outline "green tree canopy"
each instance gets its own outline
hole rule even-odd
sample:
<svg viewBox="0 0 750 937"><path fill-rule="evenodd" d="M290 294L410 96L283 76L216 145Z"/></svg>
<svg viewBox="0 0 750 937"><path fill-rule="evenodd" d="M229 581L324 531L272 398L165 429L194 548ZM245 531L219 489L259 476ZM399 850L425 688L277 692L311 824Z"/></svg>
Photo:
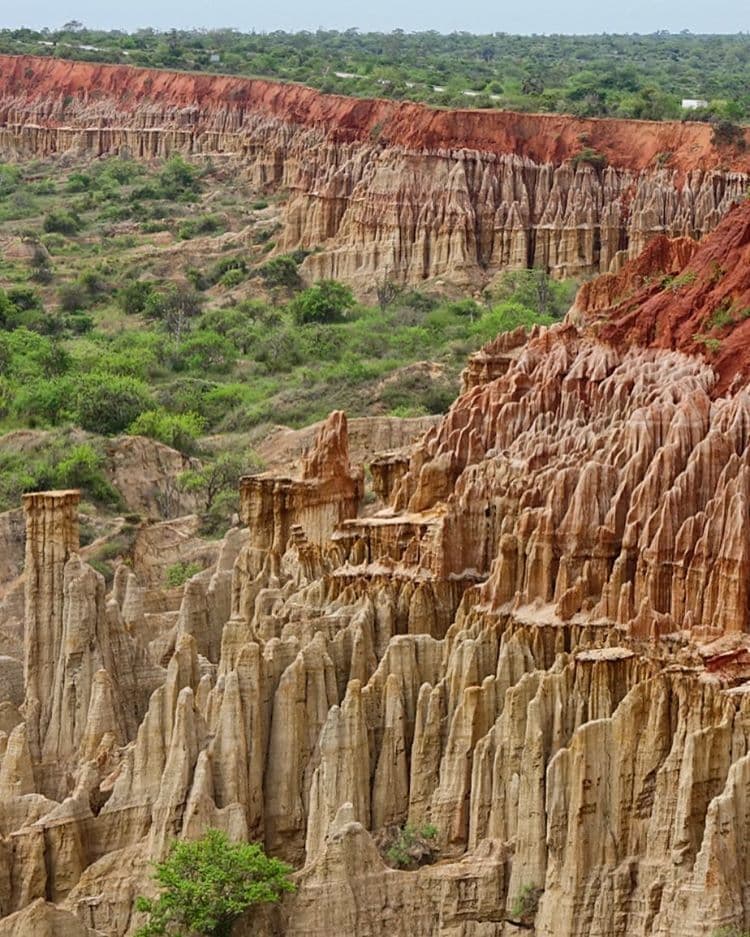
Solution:
<svg viewBox="0 0 750 937"><path fill-rule="evenodd" d="M354 298L350 288L334 280L320 280L312 286L298 294L291 304L292 311L298 324L335 322L340 320L354 307Z"/></svg>
<svg viewBox="0 0 750 937"><path fill-rule="evenodd" d="M136 937L158 937L165 935L197 934L201 937L229 937L233 923L250 907L278 901L284 892L294 891L294 887L289 878L291 867L281 861L267 856L260 844L232 843L224 832L210 828L202 839L191 842L175 842L166 860L156 866L155 878L161 889L161 896L154 900L141 897L137 900L136 909L148 915L148 922L136 932Z"/></svg>

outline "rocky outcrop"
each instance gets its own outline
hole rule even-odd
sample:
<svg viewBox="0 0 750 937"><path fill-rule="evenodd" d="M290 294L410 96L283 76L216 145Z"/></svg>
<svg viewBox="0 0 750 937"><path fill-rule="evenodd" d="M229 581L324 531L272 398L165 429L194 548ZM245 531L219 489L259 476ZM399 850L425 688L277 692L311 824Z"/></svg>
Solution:
<svg viewBox="0 0 750 937"><path fill-rule="evenodd" d="M617 277L601 278L602 289L594 283L581 289L571 315L595 330L598 338L619 347L626 343L665 349L672 348L707 359L719 375L714 394L718 395L745 385L750 377L750 363L746 350L750 326L750 213L746 201L730 214L722 226L720 236L699 245L660 241L654 242L642 257L627 265Z"/></svg>
<svg viewBox="0 0 750 937"><path fill-rule="evenodd" d="M38 750L50 724L53 688L62 645L64 604L64 576L66 563L79 546L78 513L79 491L29 493L23 497L26 522L25 574L25 670L26 704L35 746Z"/></svg>
<svg viewBox="0 0 750 937"><path fill-rule="evenodd" d="M289 192L279 249L318 248L302 265L308 278L331 277L348 281L365 293L383 278L411 284L437 278L477 289L506 267L540 266L561 277L606 272L627 256L635 256L654 234L697 237L709 232L747 187L750 155L713 145L711 128L706 124L574 119L560 115L534 115L484 111L444 111L413 104L325 95L304 87L240 78L174 73L21 56L0 58L0 151L10 155L93 154L123 153L143 159L179 151L198 156L222 155L238 162L260 188Z"/></svg>
<svg viewBox="0 0 750 937"><path fill-rule="evenodd" d="M93 931L82 924L75 916L39 899L24 909L0 921L0 937L48 937L96 937Z"/></svg>
<svg viewBox="0 0 750 937"><path fill-rule="evenodd" d="M135 734L142 708L136 672L136 648L128 636L117 603L105 604L104 578L78 558L78 491L25 494L26 537L25 696L23 707L27 739L40 792L55 798L67 793L82 759L94 758L102 741L122 745Z"/></svg>
<svg viewBox="0 0 750 937"><path fill-rule="evenodd" d="M155 440L141 436L123 436L108 442L106 450L106 466L108 476L120 495L124 506L129 512L152 518L171 519L193 513L199 508L198 497L186 491L178 484L179 475L189 469L197 467L198 462Z"/></svg>
<svg viewBox="0 0 750 937"><path fill-rule="evenodd" d="M704 937L722 927L745 927L749 918L746 793L750 746L750 611L750 404L741 352L725 393L716 391L726 377L703 355L600 338L610 281L582 296L568 322L495 340L471 361L454 407L407 452L375 461L382 506L361 510L362 471L352 466L346 418L336 412L321 426L295 477L265 474L240 481L246 531L230 530L214 565L189 580L171 611L154 611L163 597L119 570L110 597L75 552L72 493L45 493L28 501L29 637L46 670L27 678L25 703L6 700L0 718L0 912L11 916L44 897L106 937L131 935L140 924L133 898L153 888L149 870L175 837L196 837L213 826L238 839L255 839L296 866L297 891L276 907L237 924L237 936L331 934L508 937L526 927L541 937ZM734 211L686 261L709 298L713 286L695 258L716 260L739 290L749 202ZM421 869L400 868L399 831L406 827L431 842ZM651 250L680 275L681 244ZM648 277L646 261L623 272L614 286ZM48 706L38 697L44 677ZM55 629L39 631L43 615Z"/></svg>

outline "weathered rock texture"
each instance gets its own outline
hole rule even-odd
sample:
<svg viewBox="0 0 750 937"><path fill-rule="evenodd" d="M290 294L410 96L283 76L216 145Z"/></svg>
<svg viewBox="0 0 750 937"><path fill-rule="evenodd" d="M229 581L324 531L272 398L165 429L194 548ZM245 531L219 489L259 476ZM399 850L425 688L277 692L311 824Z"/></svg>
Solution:
<svg viewBox="0 0 750 937"><path fill-rule="evenodd" d="M197 837L209 826L258 841L297 866L297 891L276 908L237 924L236 935L511 937L518 932L516 897L535 888L540 897L532 928L539 937L706 937L723 925L747 928L750 919L747 792L750 781L750 401L742 347L716 371L710 355L639 344L640 332L617 332L631 314L612 303L622 286L659 275L643 314L691 270L705 303L746 300L740 266L750 234L750 202L734 210L697 251L682 243L654 248L637 265L583 293L566 324L500 337L471 359L454 407L407 453L375 459L378 488L387 504L372 515L361 511L362 468L352 466L346 417L336 412L322 425L296 476L259 475L240 482L246 531L230 530L214 565L185 584L178 610L159 610L162 598L123 566L107 598L100 579L76 554L74 493L46 493L27 498L27 651L25 699L0 702L0 908L6 929L64 912L106 937L132 934L139 924L133 898L153 887L148 869L175 836ZM433 828L441 862L412 871L388 867L377 846L404 824ZM740 316L725 332L727 343L745 324Z"/></svg>
<svg viewBox="0 0 750 937"><path fill-rule="evenodd" d="M306 260L303 269L309 277L333 277L351 282L362 291L372 291L375 280L388 278L413 284L435 277L478 288L505 267L541 266L558 276L588 275L617 267L625 256L635 256L655 233L697 237L711 230L747 187L750 155L713 146L711 128L704 124L572 119L568 117L480 111L441 111L418 105L326 95L300 86L237 78L176 73L37 58L1 56L0 61L0 153L44 156L71 151L96 155L123 152L143 159L179 151L200 156L221 155L237 160L260 188L289 191L280 249L323 247ZM604 170L576 157L587 147L607 159Z"/></svg>

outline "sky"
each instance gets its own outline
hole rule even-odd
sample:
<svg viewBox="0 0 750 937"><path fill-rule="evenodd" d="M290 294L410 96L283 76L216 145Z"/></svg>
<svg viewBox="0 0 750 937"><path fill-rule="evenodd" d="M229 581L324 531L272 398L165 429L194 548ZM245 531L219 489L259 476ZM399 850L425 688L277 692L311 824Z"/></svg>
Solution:
<svg viewBox="0 0 750 937"><path fill-rule="evenodd" d="M389 31L396 28L412 31L433 29L442 32L461 30L477 33L650 33L658 30L727 33L750 31L750 3L746 0L630 0L619 3L585 0L475 0L471 4L445 0L380 0L363 4L344 0L286 0L282 3L252 0L130 0L126 3L102 0L30 0L20 3L0 0L0 27L57 27L70 20L77 20L90 27L133 30L142 27L166 28L233 27L244 31L348 29Z"/></svg>

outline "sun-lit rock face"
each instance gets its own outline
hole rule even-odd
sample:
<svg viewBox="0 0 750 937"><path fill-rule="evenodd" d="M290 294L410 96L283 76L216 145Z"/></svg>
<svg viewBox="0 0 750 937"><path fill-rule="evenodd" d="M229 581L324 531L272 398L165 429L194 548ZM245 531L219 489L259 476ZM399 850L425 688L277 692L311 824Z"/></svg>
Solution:
<svg viewBox="0 0 750 937"><path fill-rule="evenodd" d="M714 146L709 124L582 119L492 111L446 111L414 104L326 95L298 85L17 56L0 56L0 153L36 157L70 152L97 156L116 153L146 159L181 152L199 157L222 156L232 160L262 189L289 193L278 249L316 248L301 268L308 278L337 278L368 294L383 280L415 284L438 279L477 291L505 268L540 267L559 277L584 276L618 269L626 257L635 257L654 235L699 237L712 230L748 187L749 153Z"/></svg>
<svg viewBox="0 0 750 937"><path fill-rule="evenodd" d="M297 892L272 909L237 923L235 937L408 933L417 937L509 937L518 930L518 896L538 896L536 913L519 920L543 937L703 937L725 925L743 927L750 914L747 789L750 772L750 409L741 315L720 327L726 355L681 344L681 315L711 316L728 301L745 304L750 201L735 209L700 247L661 243L619 274L583 291L565 323L497 338L469 361L457 402L414 446L374 458L372 480L383 506L363 505L362 467L353 465L345 414L332 413L292 474L250 476L241 482L243 525L225 535L215 564L186 583L179 611L165 612L155 591L122 566L108 595L100 578L77 554L75 492L44 493L27 497L27 642L25 701L14 688L21 662L6 654L1 673L14 698L0 701L0 917L0 933L21 934L24 924L123 937L140 925L133 898L153 888L150 867L176 836L196 837L212 826L255 841L296 865ZM402 825L432 830L440 862L411 871L388 867L379 848ZM643 334L629 304L616 299L645 289ZM671 344L660 311L672 296L677 306ZM695 308L682 299L682 289L695 289Z"/></svg>

